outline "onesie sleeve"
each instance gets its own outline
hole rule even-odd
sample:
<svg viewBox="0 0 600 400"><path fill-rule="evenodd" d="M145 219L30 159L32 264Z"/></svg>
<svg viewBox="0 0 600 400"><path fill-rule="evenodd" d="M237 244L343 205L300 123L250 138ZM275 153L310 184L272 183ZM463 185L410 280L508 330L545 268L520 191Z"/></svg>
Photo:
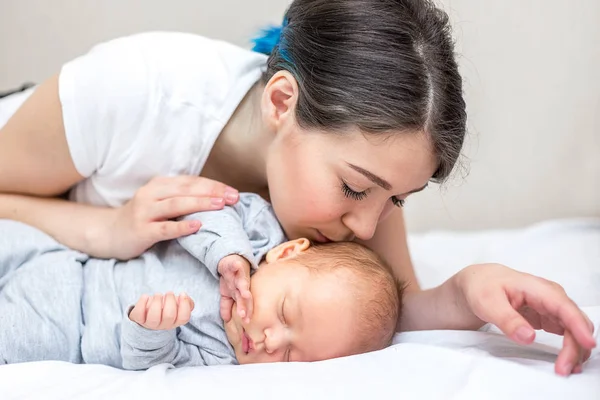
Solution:
<svg viewBox="0 0 600 400"><path fill-rule="evenodd" d="M156 365L165 363L173 365L174 367L197 366L205 366L207 363L203 355L203 349L196 345L180 339L178 335L180 328L168 330L151 330L143 327L132 321L125 314L122 326L121 333L121 352L123 368L127 370L144 370Z"/></svg>
<svg viewBox="0 0 600 400"><path fill-rule="evenodd" d="M252 245L243 225L243 208L227 206L223 210L196 213L183 218L187 220L199 220L202 224L200 230L194 234L177 239L180 245L205 265L215 277L219 280L218 264L222 258L233 254L237 254L247 259L251 263L251 268L255 269L257 264L253 254Z"/></svg>
<svg viewBox="0 0 600 400"><path fill-rule="evenodd" d="M206 265L214 276L219 279L217 268L220 260L227 255L236 254L243 256L251 263L252 269L256 269L262 259L268 251L285 240L284 233L269 204L257 195L249 193L242 193L238 202L233 206L226 206L223 210L196 213L185 217L184 219L201 221L202 225L197 233L178 239L180 245Z"/></svg>

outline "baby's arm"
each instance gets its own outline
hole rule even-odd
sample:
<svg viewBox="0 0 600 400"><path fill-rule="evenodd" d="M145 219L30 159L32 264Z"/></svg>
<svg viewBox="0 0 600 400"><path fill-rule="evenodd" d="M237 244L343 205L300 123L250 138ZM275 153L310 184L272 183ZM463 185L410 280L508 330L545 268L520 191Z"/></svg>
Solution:
<svg viewBox="0 0 600 400"><path fill-rule="evenodd" d="M228 255L237 254L248 260L253 267L256 265L250 240L244 229L243 220L243 208L238 207L226 206L223 210L196 213L183 218L185 219L203 221L199 232L177 239L180 245L197 258L202 261L214 276L219 279L219 262Z"/></svg>
<svg viewBox="0 0 600 400"><path fill-rule="evenodd" d="M198 213L186 218L198 218L203 222L200 230L194 234L177 239L181 246L205 264L219 282L220 290L223 299L220 306L222 316L226 321L235 300L240 318L250 318L253 310L253 301L250 290L250 270L257 265L250 239L244 228L243 218L246 208L234 206L219 211Z"/></svg>
<svg viewBox="0 0 600 400"><path fill-rule="evenodd" d="M227 206L223 209L218 211L201 212L185 217L185 219L202 221L202 226L197 233L177 239L180 245L205 263L215 277L219 278L218 264L227 255L237 254L247 259L254 269L266 253L272 248L286 240L285 236L269 204L259 196L254 194L242 193L238 202L233 206Z"/></svg>
<svg viewBox="0 0 600 400"><path fill-rule="evenodd" d="M164 295L142 296L137 303L124 318L121 333L121 352L124 369L133 370L143 370L162 363L169 363L176 367L191 366L202 366L206 364L199 347L183 341L178 338L178 328L188 323L194 306L193 301L185 295L180 295L176 298L171 292Z"/></svg>
<svg viewBox="0 0 600 400"><path fill-rule="evenodd" d="M205 264L216 278L220 280L221 306L221 316L226 323L230 319L233 302L237 303L237 310L240 317L248 320L252 317L253 302L250 290L250 269L256 267L264 255L272 248L285 240L284 234L269 204L257 195L245 193L240 196L239 202L233 206L217 211L199 213L186 217L186 219L201 219L202 227L197 233L177 239L181 246Z"/></svg>
<svg viewBox="0 0 600 400"><path fill-rule="evenodd" d="M46 253L54 253L59 251L68 252L79 261L83 261L88 257L82 254L68 249L43 232L31 226L16 221L0 219L0 278L19 268L28 262L41 256Z"/></svg>

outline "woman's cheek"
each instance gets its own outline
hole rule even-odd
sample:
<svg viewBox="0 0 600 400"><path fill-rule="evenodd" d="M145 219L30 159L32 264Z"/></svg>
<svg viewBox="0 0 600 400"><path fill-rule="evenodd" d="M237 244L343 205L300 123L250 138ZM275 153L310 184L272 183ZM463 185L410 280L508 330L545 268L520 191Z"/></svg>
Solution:
<svg viewBox="0 0 600 400"><path fill-rule="evenodd" d="M388 218L397 207L395 206L390 202L388 203L390 204L386 204L379 217L378 221L382 221Z"/></svg>

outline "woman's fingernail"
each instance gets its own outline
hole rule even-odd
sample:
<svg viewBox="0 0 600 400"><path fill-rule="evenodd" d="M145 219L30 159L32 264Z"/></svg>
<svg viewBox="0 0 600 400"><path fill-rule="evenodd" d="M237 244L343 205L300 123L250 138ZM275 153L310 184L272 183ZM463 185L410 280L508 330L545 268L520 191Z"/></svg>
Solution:
<svg viewBox="0 0 600 400"><path fill-rule="evenodd" d="M239 196L239 192L232 190L227 189L224 195L225 199L229 202L234 202L238 200Z"/></svg>
<svg viewBox="0 0 600 400"><path fill-rule="evenodd" d="M215 206L223 206L224 202L224 199L222 198L211 198L211 204Z"/></svg>
<svg viewBox="0 0 600 400"><path fill-rule="evenodd" d="M524 326L522 326L518 328L516 332L516 336L519 341L527 343L531 341L532 340L535 333L533 330Z"/></svg>
<svg viewBox="0 0 600 400"><path fill-rule="evenodd" d="M200 221L189 221L189 222L188 226L192 229L196 229L200 228L201 224Z"/></svg>
<svg viewBox="0 0 600 400"><path fill-rule="evenodd" d="M565 376L566 375L570 375L573 371L574 365L572 364L567 364L564 369Z"/></svg>

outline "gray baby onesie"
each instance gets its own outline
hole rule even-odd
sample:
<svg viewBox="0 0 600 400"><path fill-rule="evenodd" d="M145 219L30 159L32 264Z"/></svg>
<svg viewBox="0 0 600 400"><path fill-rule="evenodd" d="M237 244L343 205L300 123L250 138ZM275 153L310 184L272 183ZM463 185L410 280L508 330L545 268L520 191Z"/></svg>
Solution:
<svg viewBox="0 0 600 400"><path fill-rule="evenodd" d="M217 266L220 259L230 254L239 254L250 260L254 269L269 249L285 241L285 236L269 204L256 195L243 193L238 204L219 211L197 213L184 218L202 220L202 227L196 234L157 244L138 258L128 261L96 259L63 246L39 230L14 221L0 220L0 364L44 360L59 360L77 363L98 363L126 369L145 369L160 363L169 363L175 366L192 366L236 363L235 354L227 339L219 312L220 299ZM169 291L185 292L194 300L195 306L188 324L174 330L156 331L146 329L129 320L126 313L142 294L164 293Z"/></svg>

